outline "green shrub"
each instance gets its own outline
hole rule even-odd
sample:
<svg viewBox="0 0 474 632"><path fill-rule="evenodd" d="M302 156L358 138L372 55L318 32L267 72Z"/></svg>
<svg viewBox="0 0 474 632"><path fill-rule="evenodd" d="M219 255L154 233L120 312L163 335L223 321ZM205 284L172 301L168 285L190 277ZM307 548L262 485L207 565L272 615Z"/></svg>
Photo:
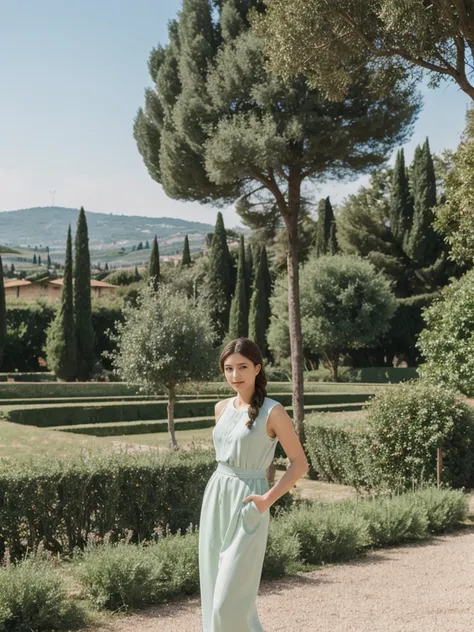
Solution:
<svg viewBox="0 0 474 632"><path fill-rule="evenodd" d="M15 565L0 567L0 632L30 632L68 629L80 625L83 621L83 614L68 598L65 583L51 563L31 557L24 560Z"/></svg>
<svg viewBox="0 0 474 632"><path fill-rule="evenodd" d="M443 290L443 295L422 313L427 327L421 332L418 344L420 350L426 361L420 368L421 375L433 382L456 389L468 396L474 396L474 270L470 270L460 279L454 281Z"/></svg>
<svg viewBox="0 0 474 632"><path fill-rule="evenodd" d="M416 501L418 497L408 493L401 496L388 499L383 498L361 502L357 507L358 515L367 521L370 541L373 546L385 546L423 538L427 536L429 524L426 507L421 503Z"/></svg>
<svg viewBox="0 0 474 632"><path fill-rule="evenodd" d="M454 392L420 381L401 385L379 392L372 401L368 414L368 425L371 436L371 450L374 458L375 474L381 484L393 490L406 488L426 482L436 482L437 447L441 447L444 455L443 483L454 487L469 486L474 480L474 412L456 397Z"/></svg>
<svg viewBox="0 0 474 632"><path fill-rule="evenodd" d="M309 503L305 505L301 505L281 518L288 534L296 534L300 544L300 559L305 564L317 565L350 559L356 556L362 549L370 544L367 522L363 519L347 504L343 512L339 503L332 504L324 503Z"/></svg>
<svg viewBox="0 0 474 632"><path fill-rule="evenodd" d="M469 511L469 505L467 497L461 490L445 490L429 487L417 491L416 496L416 500L423 505L427 513L428 525L428 530L433 533L439 533L457 528L468 517Z"/></svg>
<svg viewBox="0 0 474 632"><path fill-rule="evenodd" d="M367 413L363 413L320 413L309 415L306 422L306 437L305 450L317 478L330 482L353 486L356 490L375 487L374 473L366 420Z"/></svg>
<svg viewBox="0 0 474 632"><path fill-rule="evenodd" d="M198 593L199 587L198 546L198 533L190 533L185 536L178 535L166 537L157 543L133 546L124 541L115 544L105 543L99 546L89 545L83 552L75 555L75 571L78 578L86 589L87 596L98 606L106 609L133 608L155 603L162 603L177 595Z"/></svg>
<svg viewBox="0 0 474 632"><path fill-rule="evenodd" d="M266 551L263 565L262 576L265 579L272 579L282 577L293 573L297 568L300 556L301 545L298 537L296 533L289 533L288 529L280 519L270 520Z"/></svg>
<svg viewBox="0 0 474 632"><path fill-rule="evenodd" d="M198 525L201 501L205 486L216 466L213 451L180 451L176 453L114 453L106 452L85 458L62 460L43 459L16 465L0 461L0 542L10 549L13 559L24 555L27 546L33 550L42 542L47 549L61 553L71 552L75 547L84 548L91 532L102 538L111 529L121 536L131 529L134 542L152 537L154 527L159 527L166 534L184 530L191 524Z"/></svg>

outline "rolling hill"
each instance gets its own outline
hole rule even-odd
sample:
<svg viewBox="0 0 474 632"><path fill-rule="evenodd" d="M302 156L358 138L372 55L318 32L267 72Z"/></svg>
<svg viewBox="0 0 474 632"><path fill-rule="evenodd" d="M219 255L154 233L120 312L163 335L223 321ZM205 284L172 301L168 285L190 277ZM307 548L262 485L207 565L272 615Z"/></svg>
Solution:
<svg viewBox="0 0 474 632"><path fill-rule="evenodd" d="M91 250L130 248L141 241L152 240L155 234L163 245L175 243L181 247L187 233L194 250L203 246L206 234L213 231L212 225L194 221L188 221L174 218L118 215L86 212L89 234L89 241ZM64 251L68 227L70 223L74 234L79 209L56 207L38 207L13 211L0 212L0 244L13 248L17 247L22 248L34 247L43 248L49 246L51 252Z"/></svg>

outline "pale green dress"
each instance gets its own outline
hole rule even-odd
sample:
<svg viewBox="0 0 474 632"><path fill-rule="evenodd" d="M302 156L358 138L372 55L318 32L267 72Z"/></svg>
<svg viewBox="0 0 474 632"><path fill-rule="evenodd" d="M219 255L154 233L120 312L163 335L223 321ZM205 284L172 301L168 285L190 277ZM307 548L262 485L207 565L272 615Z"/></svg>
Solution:
<svg viewBox="0 0 474 632"><path fill-rule="evenodd" d="M279 402L266 397L252 428L248 429L244 424L248 419L247 409L236 410L233 397L227 404L213 429L213 440L216 452L217 468L211 476L205 488L201 511L199 531L199 563L203 632L264 632L257 614L256 603L267 541L270 516L269 509L261 514L253 500L243 504L242 499L251 494L263 494L270 488L266 479L266 470L272 463L278 439L268 436L266 425L270 410Z"/></svg>

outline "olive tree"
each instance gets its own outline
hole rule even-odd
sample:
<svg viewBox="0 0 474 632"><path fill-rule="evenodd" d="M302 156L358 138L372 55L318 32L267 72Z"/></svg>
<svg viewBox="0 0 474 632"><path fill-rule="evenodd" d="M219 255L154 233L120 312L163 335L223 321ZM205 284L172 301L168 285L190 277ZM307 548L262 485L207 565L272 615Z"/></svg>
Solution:
<svg viewBox="0 0 474 632"><path fill-rule="evenodd" d="M371 263L358 257L345 255L329 255L318 258L312 257L302 268L300 277L301 299L302 331L304 347L320 354L334 381L338 381L338 369L341 353L346 350L365 348L377 343L388 330L397 305L388 280L382 273L377 271ZM284 312L282 305L286 295L285 281L276 284L275 293L272 299L272 318L270 326L269 341L273 351L278 355L279 346L287 347L287 335L288 324L284 322Z"/></svg>
<svg viewBox="0 0 474 632"><path fill-rule="evenodd" d="M174 449L178 448L175 434L174 411L177 389L181 384L191 381L208 379L214 374L217 360L214 344L216 334L213 329L207 309L202 305L196 303L184 295L174 292L166 286L159 286L157 291L150 287L143 288L139 293L136 307L129 305L124 308L124 321L116 323L116 333L108 334L117 345L116 351L107 354L111 359L116 374L123 380L138 387L139 392L158 395L165 389L168 395L168 427L170 438L170 446Z"/></svg>

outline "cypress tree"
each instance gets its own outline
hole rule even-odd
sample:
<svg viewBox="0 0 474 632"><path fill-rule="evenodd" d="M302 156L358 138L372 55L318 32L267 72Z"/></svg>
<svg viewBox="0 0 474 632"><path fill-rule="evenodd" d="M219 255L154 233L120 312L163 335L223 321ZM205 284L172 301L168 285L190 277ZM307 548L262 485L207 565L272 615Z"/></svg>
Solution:
<svg viewBox="0 0 474 632"><path fill-rule="evenodd" d="M137 281L139 281L141 279L137 266L135 266L134 274L136 282Z"/></svg>
<svg viewBox="0 0 474 632"><path fill-rule="evenodd" d="M71 228L69 225L67 240L62 293L58 310L55 318L51 324L47 334L46 353L48 367L62 380L71 381L75 380L77 373L76 334L74 314L72 249Z"/></svg>
<svg viewBox="0 0 474 632"><path fill-rule="evenodd" d="M3 363L4 353L6 342L6 332L7 328L6 323L6 302L4 282L3 265L1 255L0 257L0 369Z"/></svg>
<svg viewBox="0 0 474 632"><path fill-rule="evenodd" d="M38 265L42 266L40 265L42 265L41 256L40 254L38 257Z"/></svg>
<svg viewBox="0 0 474 632"><path fill-rule="evenodd" d="M145 249L149 249L150 247L149 241L147 240L146 239Z"/></svg>
<svg viewBox="0 0 474 632"><path fill-rule="evenodd" d="M37 263L37 259L36 254L34 254L33 259L33 264L36 265Z"/></svg>
<svg viewBox="0 0 474 632"><path fill-rule="evenodd" d="M234 296L231 305L229 327L229 335L232 339L240 337L247 337L248 333L248 304L246 290L246 280L245 249L244 238L242 234L240 242L239 255L238 261L236 286Z"/></svg>
<svg viewBox="0 0 474 632"><path fill-rule="evenodd" d="M247 312L250 308L250 303L252 291L253 275L253 258L252 249L249 243L246 248L245 255L245 284L247 303Z"/></svg>
<svg viewBox="0 0 474 632"><path fill-rule="evenodd" d="M249 315L249 337L258 344L263 354L266 355L267 351L267 341L266 336L270 321L270 307L268 289L266 277L267 259L265 246L261 250L257 260L258 261L255 274L252 291L252 296Z"/></svg>
<svg viewBox="0 0 474 632"><path fill-rule="evenodd" d="M182 263L181 261L183 267L188 266L190 266L192 262L191 258L188 235L185 236L183 251L182 259Z"/></svg>
<svg viewBox="0 0 474 632"><path fill-rule="evenodd" d="M80 381L85 381L91 378L95 362L94 345L95 339L92 321L91 290L91 277L89 243L87 223L84 209L81 207L78 218L75 237L74 294L74 304L77 350L77 376Z"/></svg>
<svg viewBox="0 0 474 632"><path fill-rule="evenodd" d="M436 178L428 138L422 147L416 147L412 168L412 186L414 209L412 227L406 245L407 254L414 260L427 266L434 263L440 254L442 246L441 238L432 227L434 219L433 209L436 205Z"/></svg>
<svg viewBox="0 0 474 632"><path fill-rule="evenodd" d="M13 277L15 273L15 268L13 263L12 262L10 269L10 275ZM0 260L1 262L1 258L0 256Z"/></svg>
<svg viewBox="0 0 474 632"><path fill-rule="evenodd" d="M108 264L106 261L105 263L104 270L107 270L108 272L109 268Z"/></svg>
<svg viewBox="0 0 474 632"><path fill-rule="evenodd" d="M50 267L51 267L51 259L49 254L48 253L47 260L47 266Z"/></svg>
<svg viewBox="0 0 474 632"><path fill-rule="evenodd" d="M159 249L158 242L156 234L153 241L152 248L149 263L149 283L151 284L155 291L158 289L160 278L160 266Z"/></svg>
<svg viewBox="0 0 474 632"><path fill-rule="evenodd" d="M231 294L232 290L230 268L231 263L222 213L218 212L209 255L210 263L209 268L207 293L210 300L211 317L221 342L229 327L229 318Z"/></svg>
<svg viewBox="0 0 474 632"><path fill-rule="evenodd" d="M410 192L408 179L406 169L403 148L397 152L396 160L393 172L389 211L391 231L396 242L402 249L406 241L408 232L411 227L413 215L413 200Z"/></svg>
<svg viewBox="0 0 474 632"><path fill-rule="evenodd" d="M334 254L337 252L336 229L335 219L333 210L329 196L327 198L320 200L318 207L318 217L316 229L316 242L315 244L316 256L322 256L328 254Z"/></svg>

